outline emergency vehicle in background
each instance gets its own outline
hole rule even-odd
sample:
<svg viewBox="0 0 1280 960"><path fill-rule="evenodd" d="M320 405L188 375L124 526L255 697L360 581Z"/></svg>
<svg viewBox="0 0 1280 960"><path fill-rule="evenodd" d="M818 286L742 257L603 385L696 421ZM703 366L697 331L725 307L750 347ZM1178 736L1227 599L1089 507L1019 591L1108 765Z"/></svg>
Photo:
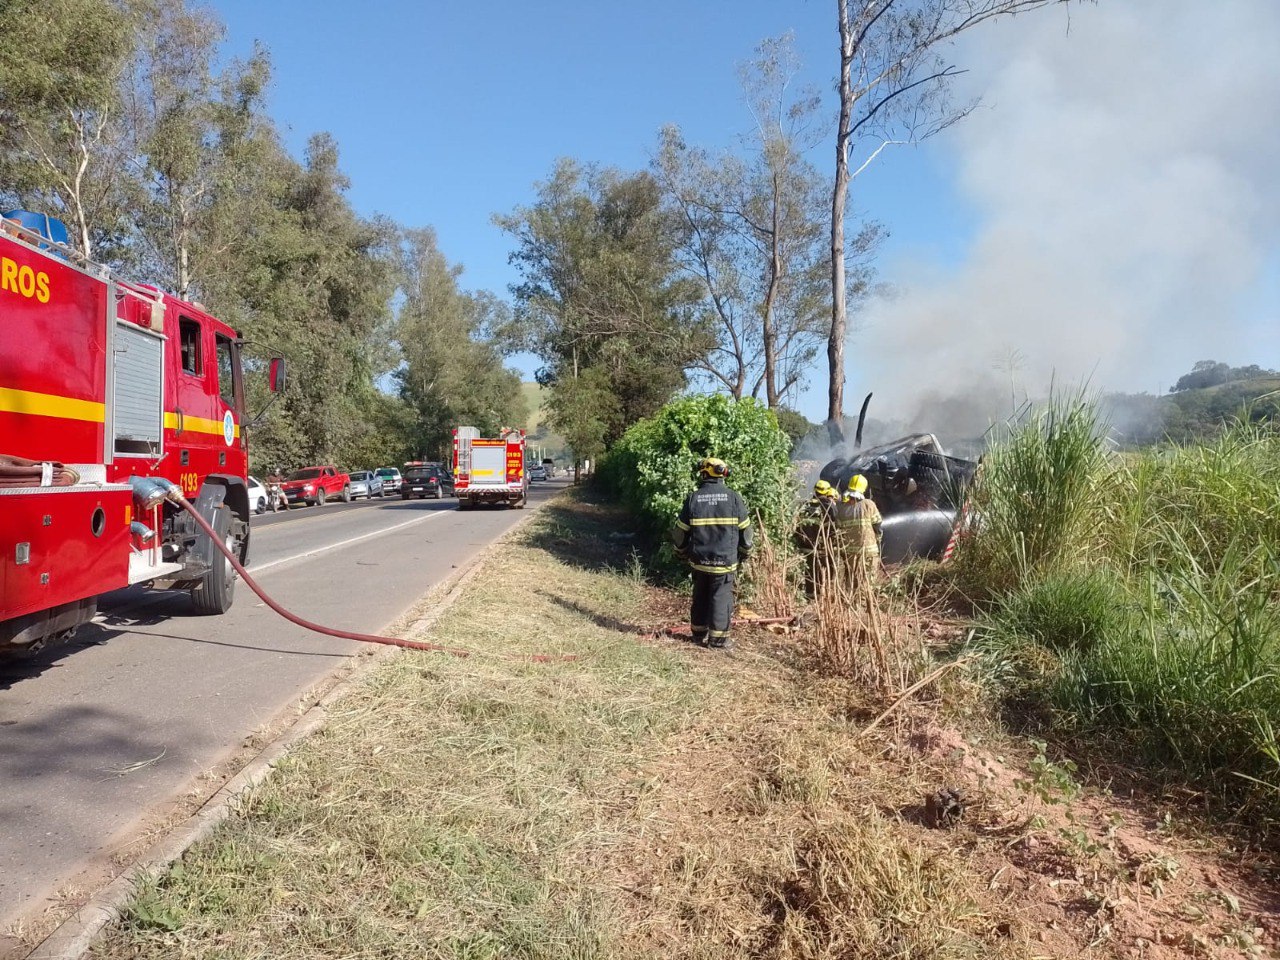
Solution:
<svg viewBox="0 0 1280 960"><path fill-rule="evenodd" d="M175 484L243 563L248 558L250 506L246 480L245 404L240 339L235 330L200 308L152 287L123 280L67 246L65 227L54 219L15 210L0 221L0 654L37 649L49 640L66 636L95 615L97 598L106 592L145 583L189 590L197 613L224 614L233 604L235 573L229 562L172 497ZM283 361L271 360L271 391L283 385Z"/></svg>
<svg viewBox="0 0 1280 960"><path fill-rule="evenodd" d="M498 438L481 438L475 427L459 426L453 430L453 458L454 492L458 499L460 510L470 509L481 503L503 503L522 509L527 502L529 483L525 469L525 430L504 427Z"/></svg>

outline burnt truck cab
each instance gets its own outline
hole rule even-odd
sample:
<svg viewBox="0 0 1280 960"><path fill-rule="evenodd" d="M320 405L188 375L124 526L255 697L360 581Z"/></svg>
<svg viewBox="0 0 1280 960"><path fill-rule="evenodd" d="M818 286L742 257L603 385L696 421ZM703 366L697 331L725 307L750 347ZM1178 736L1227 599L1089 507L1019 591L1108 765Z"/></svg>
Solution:
<svg viewBox="0 0 1280 960"><path fill-rule="evenodd" d="M190 590L198 613L222 613L231 607L235 571L191 517L171 500L157 498L145 478L160 478L178 486L243 562L249 555L249 518L242 343L235 330L196 305L149 286L127 282L57 241L57 233L31 228L21 220L3 219L0 228L0 456L68 465L63 483L5 484L0 490L0 652L34 648L93 617L98 595L145 582ZM273 382L284 370L272 361Z"/></svg>
<svg viewBox="0 0 1280 960"><path fill-rule="evenodd" d="M957 513L976 474L977 462L948 455L933 434L915 434L858 452L851 457L832 460L822 468L820 476L843 493L854 475L862 474L868 481L868 494L880 510L883 518L883 559L890 564L916 558L937 559L941 557L953 530Z"/></svg>

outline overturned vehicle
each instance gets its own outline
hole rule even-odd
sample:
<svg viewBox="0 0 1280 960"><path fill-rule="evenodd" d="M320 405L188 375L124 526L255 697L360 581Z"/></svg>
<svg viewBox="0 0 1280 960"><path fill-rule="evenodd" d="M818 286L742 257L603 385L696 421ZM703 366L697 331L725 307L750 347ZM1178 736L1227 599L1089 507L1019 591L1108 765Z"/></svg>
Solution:
<svg viewBox="0 0 1280 960"><path fill-rule="evenodd" d="M858 452L851 457L832 460L822 468L820 476L843 493L854 475L866 476L869 487L868 494L879 508L883 517L882 559L889 564L917 558L941 559L956 522L956 515L976 474L978 463L947 455L933 434L916 434Z"/></svg>

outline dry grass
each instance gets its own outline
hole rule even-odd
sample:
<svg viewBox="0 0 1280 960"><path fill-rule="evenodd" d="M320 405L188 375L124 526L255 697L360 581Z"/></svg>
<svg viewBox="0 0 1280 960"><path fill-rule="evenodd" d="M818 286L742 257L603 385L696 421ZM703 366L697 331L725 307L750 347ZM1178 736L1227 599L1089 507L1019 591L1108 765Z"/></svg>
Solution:
<svg viewBox="0 0 1280 960"><path fill-rule="evenodd" d="M892 731L859 737L867 715L885 700L847 677L813 673L805 640L747 633L732 656L672 643L645 643L648 590L607 535L620 518L578 493L543 512L522 541L506 550L436 629L435 638L509 653L551 649L580 653L579 662L543 666L409 654L385 664L335 709L326 731L293 754L278 777L246 798L241 815L143 890L128 916L93 952L99 958L659 958L677 960L891 958L929 959L1122 956L1100 933L1095 914L1077 915L1075 888L1056 887L1068 857L1045 840L1052 855L1009 864L1010 824L1027 823L1027 810L1004 811L988 787L975 786L970 814L956 831L933 831L922 824L923 796L964 771L931 721L912 714Z"/></svg>
<svg viewBox="0 0 1280 960"><path fill-rule="evenodd" d="M756 537L751 559L746 568L746 585L751 595L753 608L763 616L773 618L794 617L798 609L798 585L802 581L803 559L792 543L789 530L776 540L762 522L755 525Z"/></svg>
<svg viewBox="0 0 1280 960"><path fill-rule="evenodd" d="M854 679L870 690L883 696L895 695L908 686L913 669L918 662L918 644L914 636L908 636L896 619L885 615L877 583L882 573L859 558L846 555L834 528L824 523L819 531L814 554L814 638L820 655L829 670L837 675Z"/></svg>

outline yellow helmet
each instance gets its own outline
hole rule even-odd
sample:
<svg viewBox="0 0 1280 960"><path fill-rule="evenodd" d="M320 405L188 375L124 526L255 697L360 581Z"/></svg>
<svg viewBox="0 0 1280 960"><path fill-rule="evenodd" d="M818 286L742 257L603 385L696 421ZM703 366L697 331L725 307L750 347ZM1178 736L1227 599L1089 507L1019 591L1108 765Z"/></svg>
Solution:
<svg viewBox="0 0 1280 960"><path fill-rule="evenodd" d="M820 479L815 484L813 490L815 496L825 498L834 498L838 495L836 489L826 480Z"/></svg>
<svg viewBox="0 0 1280 960"><path fill-rule="evenodd" d="M701 460L699 464L698 470L700 477L713 478L726 478L729 474L729 467L722 459L708 457Z"/></svg>
<svg viewBox="0 0 1280 960"><path fill-rule="evenodd" d="M868 489L868 482L866 476L859 474L855 474L849 481L847 490L851 493L865 495Z"/></svg>

